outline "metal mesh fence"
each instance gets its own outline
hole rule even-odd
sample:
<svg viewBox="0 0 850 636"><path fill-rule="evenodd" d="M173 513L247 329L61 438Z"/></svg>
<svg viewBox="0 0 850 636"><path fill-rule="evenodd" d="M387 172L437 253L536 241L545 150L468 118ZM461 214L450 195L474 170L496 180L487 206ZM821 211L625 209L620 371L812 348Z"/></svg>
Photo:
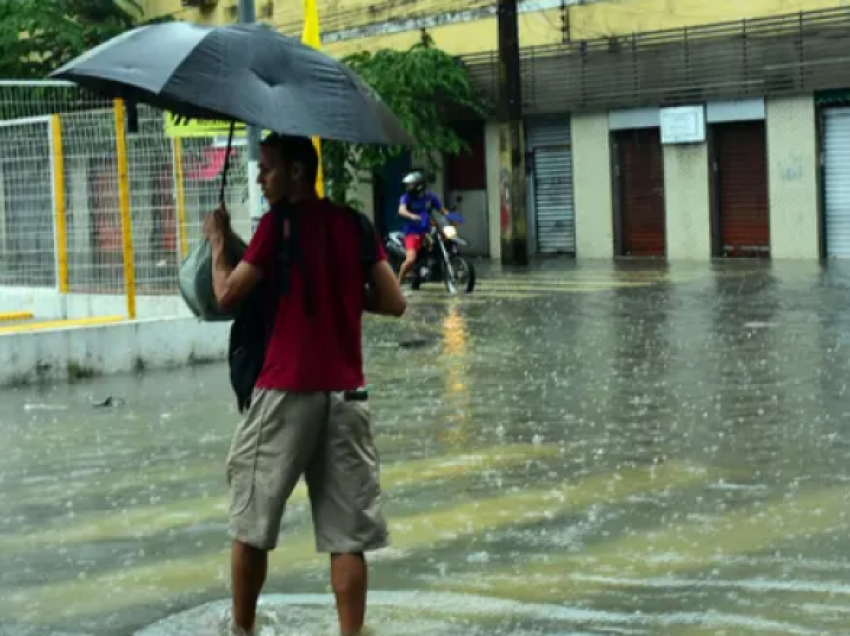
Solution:
<svg viewBox="0 0 850 636"><path fill-rule="evenodd" d="M177 293L177 274L182 257L201 240L203 218L218 205L220 182L226 151L227 138L190 138L177 141L166 138L163 114L155 108L139 107L139 132L128 136L128 169L130 177L133 246L136 270L137 290L139 294ZM249 229L247 199L247 159L238 142L232 150L225 196L226 205L234 220L234 227L246 237Z"/></svg>
<svg viewBox="0 0 850 636"><path fill-rule="evenodd" d="M124 293L123 253L118 174L114 126L114 115L111 105L103 104L98 108L60 115L62 142L67 235L68 283L69 291L84 293Z"/></svg>
<svg viewBox="0 0 850 636"><path fill-rule="evenodd" d="M201 239L202 220L218 203L221 174L225 162L226 138L191 138L174 141L166 136L163 112L143 106L138 107L138 131L126 131L126 181L122 183L115 104L63 82L30 82L0 81L0 286L48 286L70 293L158 295L177 294L177 275L181 260ZM251 226L247 198L247 158L242 139L237 139L231 154L225 199L236 230L247 239ZM125 259L131 253L136 285L128 290ZM121 212L128 212L130 247L126 243ZM126 186L128 209L122 209L122 185Z"/></svg>
<svg viewBox="0 0 850 636"><path fill-rule="evenodd" d="M52 180L52 167L50 155L50 119L34 117L29 119L16 119L0 122L0 284L11 286L51 287L56 285Z"/></svg>
<svg viewBox="0 0 850 636"><path fill-rule="evenodd" d="M182 140L181 147L183 170L183 192L185 199L185 224L187 249L192 249L201 240L203 219L207 213L217 207L220 190L220 170L224 163L226 148L226 138L190 138ZM250 234L250 223L248 201L247 155L244 145L244 140L237 139L232 148L225 195L225 203L231 215L233 226L237 233L246 239Z"/></svg>
<svg viewBox="0 0 850 636"><path fill-rule="evenodd" d="M172 148L170 140L165 137L162 112L146 107L138 107L139 132L127 135L129 183L132 237L137 293L141 295L151 294L176 293L177 270L179 266L179 226L177 220Z"/></svg>

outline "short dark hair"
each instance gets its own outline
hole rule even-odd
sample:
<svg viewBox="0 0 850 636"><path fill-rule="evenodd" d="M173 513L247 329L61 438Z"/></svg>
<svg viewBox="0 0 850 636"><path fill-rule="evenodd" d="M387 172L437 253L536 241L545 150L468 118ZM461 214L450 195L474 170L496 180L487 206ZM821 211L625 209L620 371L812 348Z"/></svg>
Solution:
<svg viewBox="0 0 850 636"><path fill-rule="evenodd" d="M306 182L314 183L317 179L319 163L318 154L312 140L306 137L283 135L271 132L262 142L262 146L274 149L278 152L280 158L287 161L301 163L304 168Z"/></svg>

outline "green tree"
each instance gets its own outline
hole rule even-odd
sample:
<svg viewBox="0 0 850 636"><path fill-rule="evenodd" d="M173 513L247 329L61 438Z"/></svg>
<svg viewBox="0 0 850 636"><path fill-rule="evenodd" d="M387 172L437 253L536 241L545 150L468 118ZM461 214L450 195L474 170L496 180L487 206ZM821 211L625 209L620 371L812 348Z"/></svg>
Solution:
<svg viewBox="0 0 850 636"><path fill-rule="evenodd" d="M58 67L89 49L143 22L143 9L137 0L0 0L0 79L42 79Z"/></svg>
<svg viewBox="0 0 850 636"><path fill-rule="evenodd" d="M422 40L407 51L383 49L376 52L364 52L347 56L342 60L370 86L396 115L424 152L428 169L433 169L437 154L457 155L468 148L449 123L449 115L460 112L477 117L484 117L490 108L477 95L469 80L466 70L456 58L437 48L429 35L423 32ZM359 206L360 202L348 200L348 194L351 187L362 174L371 172L402 152L404 148L346 144L327 140L323 145L323 167L327 182L327 195L335 201Z"/></svg>

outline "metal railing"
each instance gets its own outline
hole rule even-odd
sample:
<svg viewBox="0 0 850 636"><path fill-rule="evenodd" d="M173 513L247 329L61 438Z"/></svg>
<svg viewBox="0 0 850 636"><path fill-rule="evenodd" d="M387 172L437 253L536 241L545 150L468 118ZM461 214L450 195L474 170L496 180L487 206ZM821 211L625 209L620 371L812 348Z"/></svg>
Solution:
<svg viewBox="0 0 850 636"><path fill-rule="evenodd" d="M137 316L137 296L178 295L177 274L181 259L200 238L202 217L217 204L217 182L223 162L222 142L214 138L172 139L165 135L165 114L147 107L138 107L138 131L128 132L124 103L104 100L69 83L45 81L0 81L0 294L6 288L36 288L54 290L60 296L79 294L126 297L126 316ZM247 172L244 160L232 161L226 196L237 229L246 234L249 227L247 208Z"/></svg>
<svg viewBox="0 0 850 636"><path fill-rule="evenodd" d="M797 13L678 29L625 35L552 45L524 48L521 53L524 109L527 114L575 112L655 105L673 105L716 99L797 94L848 86L846 66L850 58L846 35L850 26L850 6L832 9ZM493 101L497 98L498 57L495 51L461 56L475 85Z"/></svg>

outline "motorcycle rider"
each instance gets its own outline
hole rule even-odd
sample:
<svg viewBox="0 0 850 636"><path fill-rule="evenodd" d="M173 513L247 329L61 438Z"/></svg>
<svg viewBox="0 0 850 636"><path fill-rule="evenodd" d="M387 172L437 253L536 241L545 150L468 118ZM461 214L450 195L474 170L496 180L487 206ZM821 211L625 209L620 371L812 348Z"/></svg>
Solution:
<svg viewBox="0 0 850 636"><path fill-rule="evenodd" d="M399 271L399 283L403 282L405 277L414 267L419 249L430 229L432 213L448 214L439 197L427 189L426 179L422 173L417 170L408 174L403 180L406 190L400 201L399 215L409 221L404 228L406 257Z"/></svg>

